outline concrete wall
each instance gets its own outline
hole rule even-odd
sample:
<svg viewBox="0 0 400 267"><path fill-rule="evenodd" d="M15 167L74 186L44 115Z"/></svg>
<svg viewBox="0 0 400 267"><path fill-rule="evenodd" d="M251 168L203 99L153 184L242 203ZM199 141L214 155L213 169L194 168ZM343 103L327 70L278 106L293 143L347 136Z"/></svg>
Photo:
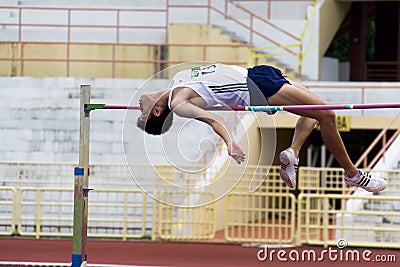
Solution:
<svg viewBox="0 0 400 267"><path fill-rule="evenodd" d="M107 94L108 98L111 92L104 92L107 85L107 79L97 80L62 78L31 78L27 77L7 78L2 77L1 82L1 125L0 134L4 144L1 148L1 160L36 161L63 161L74 162L78 160L79 118L79 84L92 84L97 87L92 93L98 99L104 99ZM115 138L119 135L108 135L108 143L101 144L101 141L107 133L100 137L94 133L91 144L93 155L100 155L104 152L116 153L121 143L120 138ZM109 119L102 124L111 132L120 129L121 121L114 121ZM114 89L114 94L130 96L127 89L129 86L126 82L124 87L120 81L120 88ZM93 124L95 132L97 126Z"/></svg>
<svg viewBox="0 0 400 267"><path fill-rule="evenodd" d="M321 72L320 79L322 81L339 81L339 62L337 58L323 57L321 60L321 69L320 74Z"/></svg>
<svg viewBox="0 0 400 267"><path fill-rule="evenodd" d="M234 62L242 62L242 64L238 64L246 67L248 55L248 46L233 47L239 43L232 42L228 34L222 34L220 28L214 28L206 24L171 24L169 30L169 35L168 39L171 44L221 44L226 46L213 46L211 45L203 47L192 47L170 46L168 50L168 60L173 61L200 61L221 62L225 62L229 63Z"/></svg>
<svg viewBox="0 0 400 267"><path fill-rule="evenodd" d="M320 59L324 55L337 31L350 8L352 3L350 2L344 2L332 0L325 0L320 7L320 22L319 33L320 39L319 37L320 43L319 47L320 49L319 53Z"/></svg>
<svg viewBox="0 0 400 267"><path fill-rule="evenodd" d="M0 149L0 160L15 161L78 162L79 132L79 90L80 84L92 84L92 103L103 103L128 105L132 98L132 104L137 105L138 95L147 90L163 89L167 84L169 80L154 80L145 82L141 79L95 79L59 78L1 77L0 82L0 138L2 142ZM136 120L140 111L131 111L127 113L121 110L91 111L91 129L90 158L92 163L125 163L124 151L134 156L128 159L138 164L149 164L150 160L154 164L165 164L169 163L184 164L191 160L198 158L201 152L200 145L204 140L213 138L212 130L206 124L175 118L175 124L168 133L161 138L146 135L136 127ZM196 132L196 139L193 138L193 132Z"/></svg>
<svg viewBox="0 0 400 267"><path fill-rule="evenodd" d="M322 68L321 63L323 57L330 45L335 35L343 20L347 14L351 6L352 2L346 2L331 0L325 0L320 2L318 6L319 11L318 16L319 25L317 34L319 43L315 49L318 50L317 57L317 61L314 63ZM317 80L321 79L321 71L319 76L315 77Z"/></svg>

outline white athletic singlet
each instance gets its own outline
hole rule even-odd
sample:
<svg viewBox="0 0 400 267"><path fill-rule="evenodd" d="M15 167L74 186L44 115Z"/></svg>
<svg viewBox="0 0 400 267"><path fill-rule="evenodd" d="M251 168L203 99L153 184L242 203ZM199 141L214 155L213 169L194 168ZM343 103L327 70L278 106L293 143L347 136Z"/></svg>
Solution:
<svg viewBox="0 0 400 267"><path fill-rule="evenodd" d="M178 72L174 76L170 85L170 92L168 102L168 107L171 109L170 103L173 90L180 87L186 87L190 88L200 95L204 99L208 106L222 105L227 106L247 106L250 102L250 98L246 80L247 80L247 69L237 66L231 66L220 64L214 64L204 67L196 67Z"/></svg>

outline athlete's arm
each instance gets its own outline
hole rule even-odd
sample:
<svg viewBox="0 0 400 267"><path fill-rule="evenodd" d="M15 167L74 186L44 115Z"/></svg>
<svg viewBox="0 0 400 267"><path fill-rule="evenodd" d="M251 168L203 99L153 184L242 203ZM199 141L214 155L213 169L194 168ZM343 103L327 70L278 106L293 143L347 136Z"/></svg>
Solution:
<svg viewBox="0 0 400 267"><path fill-rule="evenodd" d="M220 116L205 110L195 105L189 101L177 98L177 99L172 100L171 105L173 112L179 116L187 118L192 118L206 123L211 126L216 133L223 139L227 146L228 150L228 154L235 159L235 161L239 164L244 161L245 155L240 147L234 141L229 131L223 118Z"/></svg>

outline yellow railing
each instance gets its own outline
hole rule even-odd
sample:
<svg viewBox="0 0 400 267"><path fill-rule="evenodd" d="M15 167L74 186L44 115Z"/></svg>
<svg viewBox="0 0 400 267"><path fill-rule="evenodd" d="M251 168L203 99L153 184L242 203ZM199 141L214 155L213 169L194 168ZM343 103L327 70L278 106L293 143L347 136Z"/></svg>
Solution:
<svg viewBox="0 0 400 267"><path fill-rule="evenodd" d="M257 243L290 244L294 243L296 237L295 232L296 224L295 216L296 198L294 194L286 193L287 194L271 193L237 193L233 192L227 196L226 213L225 237L228 242Z"/></svg>
<svg viewBox="0 0 400 267"><path fill-rule="evenodd" d="M303 243L315 245L334 246L337 244L337 240L342 239L346 240L350 246L396 248L400 248L400 218L399 214L400 208L400 197L396 196L376 196L371 195L367 196L353 195L329 194L299 194L298 223L301 227L301 236L298 241L301 245Z"/></svg>
<svg viewBox="0 0 400 267"><path fill-rule="evenodd" d="M318 194L327 193L343 194L345 195L349 193L356 188L350 188L345 184L343 179L344 173L343 169L339 168L313 167L299 167L299 175L298 188L301 193L310 193L310 192ZM375 175L381 177L388 181L389 186L384 192L400 193L400 187L390 187L391 182L396 183L400 178L400 170L367 170Z"/></svg>
<svg viewBox="0 0 400 267"><path fill-rule="evenodd" d="M89 220L88 233L88 237L121 238L125 240L129 238L143 238L146 233L146 225L152 223L146 221L146 211L147 206L146 195L140 190L100 190L91 191L91 196L89 210L90 216ZM22 236L34 236L37 238L48 236L72 236L73 213L73 189L61 188L20 188L18 191L19 195L17 200L18 206L15 213L18 219L18 234Z"/></svg>
<svg viewBox="0 0 400 267"><path fill-rule="evenodd" d="M16 212L18 208L16 200L16 192L15 188L11 187L0 187L0 235L11 235L15 233L15 227L17 219L16 218Z"/></svg>
<svg viewBox="0 0 400 267"><path fill-rule="evenodd" d="M187 208L158 203L158 210L157 212L158 216L155 235L154 236L164 240L211 240L215 235L215 208L214 203L199 207L191 208ZM181 193L177 193L183 198L188 196ZM169 192L169 194L176 196L176 192ZM203 193L203 196L211 195L207 193ZM209 196L211 200L214 197Z"/></svg>
<svg viewBox="0 0 400 267"><path fill-rule="evenodd" d="M338 194L347 194L350 190L344 182L343 178L344 176L344 172L342 168L333 168L311 167L300 167L299 170L299 177L298 188L302 193L307 193L311 192L319 194L326 192L334 192Z"/></svg>
<svg viewBox="0 0 400 267"><path fill-rule="evenodd" d="M296 238L296 209L297 201L295 191L286 186L280 178L279 172L280 166L247 166L246 171L242 176L240 183L227 195L225 207L225 238L228 242L241 243L258 243L281 244L291 244L295 242ZM263 181L259 188L253 193L249 193L249 185L253 179L259 181Z"/></svg>
<svg viewBox="0 0 400 267"><path fill-rule="evenodd" d="M343 184L343 171L338 168L299 167L298 190L291 190L279 179L279 166L247 166L244 171L238 167L229 169L229 175L239 175L243 177L222 202L216 202L193 208L173 206L156 201L134 186L130 179L123 181L123 175L130 175L124 172L121 164L99 164L91 167L95 189L89 193L89 214L88 237L104 238L133 239L143 238L167 240L213 240L217 232L216 224L224 220L225 241L236 243L265 243L281 245L307 244L328 246L335 245L338 238L346 239L350 246L366 246L400 248L400 170L372 170L375 174L385 178L390 185L381 195L365 194L347 194L352 191ZM71 185L57 183L56 179L65 180L66 174L61 171L70 168L70 164L32 163L0 163L0 182L7 186L0 187L0 236L15 235L37 237L68 237L72 236L73 216L73 191ZM162 199L175 198L186 199L190 193L164 191ZM249 183L254 177L264 181L255 193L249 193ZM167 166L157 166L157 171L166 173L168 177L173 177L171 168ZM41 180L46 176L47 168L51 177L52 187L44 186ZM203 192L200 196L212 200L216 197L210 192ZM145 174L151 166L138 166ZM191 179L190 175L186 177L176 176L176 179ZM112 188L103 189L95 188L101 185ZM224 207L218 210L221 214L217 213L217 205ZM37 174L38 184L33 182ZM68 180L73 180L71 173ZM17 185L14 180L20 180ZM60 171L55 175L54 170Z"/></svg>
<svg viewBox="0 0 400 267"><path fill-rule="evenodd" d="M293 79L298 78L302 79L302 74L303 60L309 51L311 45L311 41L314 35L315 25L310 29L309 21L306 22L300 35L301 36L295 36L287 32L272 24L268 21L264 19L257 17L266 24L279 29L281 33L283 33L289 41L283 44L278 43L272 40L269 40L271 45L263 47L257 47L249 49L248 66L252 66L266 63L265 60L282 56L289 56L295 58L297 65L294 66L291 71L285 71L285 74L289 77ZM304 47L304 37L309 30L310 32L310 39L308 43L307 47ZM314 7L315 5L315 0L310 1L310 4ZM314 10L314 16L315 14L315 8Z"/></svg>

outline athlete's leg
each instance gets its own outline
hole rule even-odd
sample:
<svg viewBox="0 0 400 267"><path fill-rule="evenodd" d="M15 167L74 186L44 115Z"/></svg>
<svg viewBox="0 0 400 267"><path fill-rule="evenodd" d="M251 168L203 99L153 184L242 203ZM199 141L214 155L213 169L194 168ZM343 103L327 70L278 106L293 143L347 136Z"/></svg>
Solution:
<svg viewBox="0 0 400 267"><path fill-rule="evenodd" d="M294 113L304 117L312 118L319 121L321 130L321 134L325 144L345 171L344 180L347 185L352 186L357 186L371 192L378 192L383 190L387 187L387 183L384 179L372 176L372 175L356 168L350 159L345 148L337 128L335 112L331 110L321 111L315 111L305 110L293 112ZM320 104L325 104L324 101L312 92L296 86L285 84L276 94L269 98L269 102L273 105ZM290 154L284 151L281 158L284 160L286 155ZM295 182L295 179L290 178L289 182ZM290 172L286 172L281 170L284 174L290 174ZM299 136L300 141L305 136ZM295 168L294 164L289 164L294 166L290 166ZM281 177L285 181L285 177ZM293 159L294 156L289 158Z"/></svg>
<svg viewBox="0 0 400 267"><path fill-rule="evenodd" d="M352 177L358 173L358 170L351 161L348 155L342 140L339 134L336 123L336 115L334 111L330 110L305 110L293 112L293 113L301 116L314 119L320 122L321 135L325 144L330 151L344 170L347 176ZM322 105L326 103L323 100L309 90L305 90L289 84L284 84L279 91L268 99L270 105ZM309 133L296 133L300 135L299 139L301 142L303 137L308 135ZM309 127L304 127L309 130ZM299 132L301 129L299 126Z"/></svg>
<svg viewBox="0 0 400 267"><path fill-rule="evenodd" d="M307 139L311 133L315 126L316 122L316 120L311 118L304 117L300 117L297 122L296 124L294 133L291 144L291 148L294 150L296 158L297 157L299 157L299 152L304 143Z"/></svg>
<svg viewBox="0 0 400 267"><path fill-rule="evenodd" d="M311 133L315 126L317 121L314 119L306 117L300 117L296 124L296 125L293 137L291 144L291 147L294 151L295 157L297 158L299 157L299 153L301 148ZM291 81L291 84L297 88L301 90L306 90L308 91L309 89L303 86L296 82Z"/></svg>
<svg viewBox="0 0 400 267"><path fill-rule="evenodd" d="M280 166L280 176L282 179L289 187L294 188L296 185L296 179L299 160L299 153L301 148L309 136L316 124L316 120L311 118L301 116L297 121L294 133L290 147L283 151L279 154ZM291 81L292 85L301 90L308 90L307 88L295 82Z"/></svg>

